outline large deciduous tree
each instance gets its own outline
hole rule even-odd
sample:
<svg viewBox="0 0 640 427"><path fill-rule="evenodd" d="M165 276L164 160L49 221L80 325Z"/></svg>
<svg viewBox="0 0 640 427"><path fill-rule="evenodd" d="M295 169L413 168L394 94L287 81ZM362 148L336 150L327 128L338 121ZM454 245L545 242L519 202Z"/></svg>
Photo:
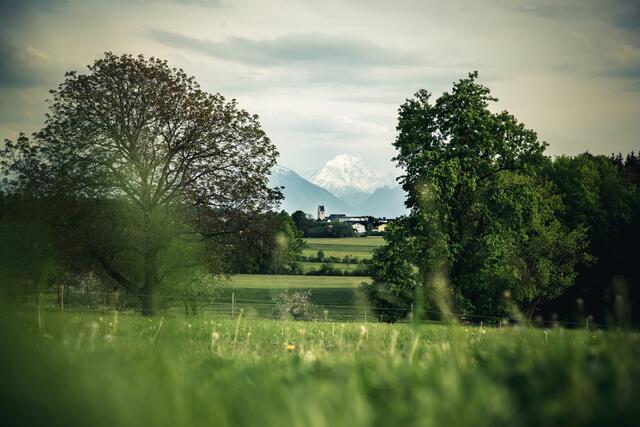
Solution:
<svg viewBox="0 0 640 427"><path fill-rule="evenodd" d="M260 126L258 117L239 108L235 100L227 101L219 94L210 94L201 89L194 79L160 59L107 53L91 65L86 73L69 72L61 85L51 92L50 109L43 129L30 140L22 135L16 142L7 141L3 157L8 178L15 191L27 192L37 197L58 197L91 205L96 217L101 216L103 209L96 209L96 203L118 207L118 214L110 225L116 235L127 231L127 237L114 244L111 234L100 226L88 231L84 226L85 248L116 284L140 296L143 314L153 314L153 296L158 283L158 254L178 236L216 237L240 231L252 215L269 210L281 197L280 192L267 186L268 172L275 163L278 153ZM92 221L86 214L78 222Z"/></svg>
<svg viewBox="0 0 640 427"><path fill-rule="evenodd" d="M567 230L556 217L563 209L561 200L537 172L548 159L544 155L546 144L538 140L536 133L528 129L507 112L493 113L488 104L494 100L488 88L477 83L477 72L454 84L452 92L446 92L433 103L429 92L421 90L399 108L395 161L405 172L401 179L408 198L409 216L390 229L387 237L389 248L381 248L373 263L374 285L368 288L374 300L386 299L396 305L405 305L418 293L430 298L437 293L434 287L445 275L450 286L450 297L459 311L470 314L503 315L508 307L503 295L508 295L531 315L540 302L559 296L575 278L574 266L584 258L584 230L579 227ZM422 292L412 292L419 286Z"/></svg>

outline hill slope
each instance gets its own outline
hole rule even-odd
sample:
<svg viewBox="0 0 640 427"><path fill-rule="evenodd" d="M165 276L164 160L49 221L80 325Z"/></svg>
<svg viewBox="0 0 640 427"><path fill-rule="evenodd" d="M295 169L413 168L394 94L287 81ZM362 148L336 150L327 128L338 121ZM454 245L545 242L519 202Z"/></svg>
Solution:
<svg viewBox="0 0 640 427"><path fill-rule="evenodd" d="M309 214L316 215L318 205L324 205L327 213L345 213L350 214L352 210L347 203L332 194L328 191L310 182L291 170L280 166L275 166L270 177L270 185L285 187L283 191L285 198L280 208L290 213L301 210Z"/></svg>
<svg viewBox="0 0 640 427"><path fill-rule="evenodd" d="M384 187L376 189L372 195L356 209L364 214L390 218L397 217L408 213L408 211L404 205L404 203L406 196L404 190L399 186L394 188Z"/></svg>

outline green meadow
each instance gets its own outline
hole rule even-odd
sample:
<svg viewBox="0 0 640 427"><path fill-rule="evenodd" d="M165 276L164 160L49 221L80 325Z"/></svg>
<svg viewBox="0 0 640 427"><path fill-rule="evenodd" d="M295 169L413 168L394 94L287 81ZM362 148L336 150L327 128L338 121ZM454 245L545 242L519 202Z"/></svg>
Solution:
<svg viewBox="0 0 640 427"><path fill-rule="evenodd" d="M341 276L316 276L294 275L265 275L257 274L253 275L245 274L243 275L235 275L221 280L222 285L229 288L246 288L293 289L310 289L335 288L355 288L363 281L368 279L363 277Z"/></svg>
<svg viewBox="0 0 640 427"><path fill-rule="evenodd" d="M174 315L146 319L134 313L71 311L63 313L43 308L39 313L32 307L22 307L17 313L10 309L2 310L0 334L3 344L0 360L4 369L2 395L5 426L19 420L22 425L163 426L312 426L316 427L401 426L634 426L640 418L640 364L640 340L636 333L514 327L490 328L476 326L311 322L217 318L206 312L196 318Z"/></svg>
<svg viewBox="0 0 640 427"><path fill-rule="evenodd" d="M306 238L307 247L303 251L303 255L308 256L316 256L319 250L323 250L325 257L333 256L341 258L348 255L355 258L364 259L370 258L373 250L378 247L384 245L384 238L376 236L371 236L367 237L341 238Z"/></svg>
<svg viewBox="0 0 640 427"><path fill-rule="evenodd" d="M361 264L347 263L327 263L336 269L348 272L364 268ZM320 262L302 262L302 267L304 272L315 270L316 271L320 269L324 263Z"/></svg>
<svg viewBox="0 0 640 427"><path fill-rule="evenodd" d="M217 303L206 309L225 313L229 313L232 294L236 301L237 309L243 308L248 317L270 317L273 310L272 300L283 292L310 291L310 301L318 306L323 316L335 320L343 320L364 319L364 308L368 309L367 316L371 316L371 309L367 307L367 303L358 288L361 283L370 280L366 277L350 276L317 276L295 275L236 275L222 280L223 289Z"/></svg>
<svg viewBox="0 0 640 427"><path fill-rule="evenodd" d="M371 279L360 276L327 276L240 274L223 278L220 282L222 290L217 303L207 309L228 313L232 296L236 301L236 307L244 309L247 317L269 317L273 308L271 302L280 292L310 291L310 301L318 306L324 317L334 320L359 320L370 319L373 314L364 296L358 289L360 284ZM370 258L373 250L385 243L381 237L362 237L358 238L305 238L308 246L305 250L305 255L317 256L318 250L322 249L326 256L336 256L342 258L347 255L353 258ZM362 264L331 263L332 266L340 270L351 271L363 268ZM302 262L303 271L318 270L324 263L316 262Z"/></svg>

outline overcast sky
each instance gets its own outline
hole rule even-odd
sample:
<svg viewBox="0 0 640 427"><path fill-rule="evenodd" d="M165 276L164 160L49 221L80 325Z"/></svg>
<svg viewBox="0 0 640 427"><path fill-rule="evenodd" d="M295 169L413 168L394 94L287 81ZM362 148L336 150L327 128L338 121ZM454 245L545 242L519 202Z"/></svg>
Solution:
<svg viewBox="0 0 640 427"><path fill-rule="evenodd" d="M637 151L640 147L640 1L500 1L480 2L376 1L165 0L103 1L91 0L0 0L0 136L13 138L19 130L31 132L42 123L48 90L58 85L67 70L80 70L107 51L158 56L194 75L205 89L238 99L243 108L260 115L263 126L281 152L280 163L299 171L312 171L339 153L360 154L366 162L382 171L391 171L397 107L421 87L438 95L472 70L479 70L480 78L499 99L495 110L507 109L550 144L549 154L590 152L603 153Z"/></svg>

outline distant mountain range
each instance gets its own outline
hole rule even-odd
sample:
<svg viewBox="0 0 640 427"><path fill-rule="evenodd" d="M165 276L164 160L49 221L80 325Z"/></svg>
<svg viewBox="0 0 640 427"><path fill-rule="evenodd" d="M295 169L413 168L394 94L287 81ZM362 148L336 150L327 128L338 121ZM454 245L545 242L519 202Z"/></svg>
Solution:
<svg viewBox="0 0 640 427"><path fill-rule="evenodd" d="M310 182L293 171L284 167L277 166L272 169L270 180L270 186L284 187L283 193L285 197L281 207L283 209L290 213L301 210L309 214L316 215L318 205L324 205L327 212L342 213L346 213L350 208L348 204L328 191Z"/></svg>
<svg viewBox="0 0 640 427"><path fill-rule="evenodd" d="M341 213L349 215L369 215L379 217L393 218L406 214L407 210L404 206L405 194L401 187L393 184L393 180L388 177L378 176L372 173L359 157L345 155L341 155L329 161L311 181L304 178L290 169L280 166L273 167L270 179L270 186L284 187L283 193L285 198L280 207L290 213L301 210L309 214L316 215L318 205L324 205L326 213Z"/></svg>

